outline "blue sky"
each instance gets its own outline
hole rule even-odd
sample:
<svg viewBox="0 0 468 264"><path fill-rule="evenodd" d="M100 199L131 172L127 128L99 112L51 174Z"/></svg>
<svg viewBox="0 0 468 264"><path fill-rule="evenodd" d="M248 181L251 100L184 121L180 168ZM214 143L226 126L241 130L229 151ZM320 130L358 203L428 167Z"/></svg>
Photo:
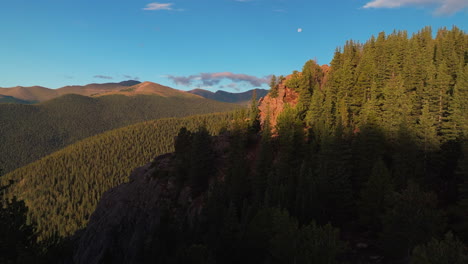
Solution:
<svg viewBox="0 0 468 264"><path fill-rule="evenodd" d="M434 32L439 27L456 25L463 30L468 30L468 0L336 0L322 1L300 0L157 0L30 0L3 0L0 6L0 87L39 85L52 88L68 85L120 81L130 79L155 82L184 90L200 87L211 90L242 91L260 86L266 87L266 77L272 74L285 75L300 69L307 60L316 58L319 64L329 64L335 49L351 39L363 42L382 31L390 33L395 29L413 33L425 26L432 26Z"/></svg>

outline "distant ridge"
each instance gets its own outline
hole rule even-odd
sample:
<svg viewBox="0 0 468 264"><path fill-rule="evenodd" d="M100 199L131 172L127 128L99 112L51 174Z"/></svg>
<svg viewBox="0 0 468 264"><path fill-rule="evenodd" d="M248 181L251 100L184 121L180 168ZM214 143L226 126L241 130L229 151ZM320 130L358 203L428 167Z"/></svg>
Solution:
<svg viewBox="0 0 468 264"><path fill-rule="evenodd" d="M205 98L223 102L226 102L240 104L248 104L252 97L254 91L256 91L257 100L262 97L266 96L268 94L268 90L262 89L253 89L245 92L239 93L233 93L220 90L213 92L207 90L201 89L194 89L187 92L201 96Z"/></svg>
<svg viewBox="0 0 468 264"><path fill-rule="evenodd" d="M91 96L102 96L114 94L119 94L128 96L141 95L157 95L163 97L168 97L191 98L204 98L198 95L175 89L170 87L147 81L148 82L139 83L135 85L122 88L119 88L119 90L111 89L113 90L103 91L97 94Z"/></svg>
<svg viewBox="0 0 468 264"><path fill-rule="evenodd" d="M0 104L3 103L9 103L24 104L28 104L35 103L35 101L27 101L16 98L12 96L0 95Z"/></svg>
<svg viewBox="0 0 468 264"><path fill-rule="evenodd" d="M30 103L43 102L68 94L76 94L91 97L118 94L129 96L133 96L142 94L147 95L156 95L166 97L202 98L201 96L151 82L142 82L134 80L128 80L117 83L101 83L103 84L94 83L82 86L78 85L66 86L56 89L52 89L39 86L26 87L20 86L9 88L0 88L0 95L12 97L16 99L9 98L9 102L16 103Z"/></svg>
<svg viewBox="0 0 468 264"><path fill-rule="evenodd" d="M118 94L127 96L144 95L156 95L164 97L199 98L205 98L217 101L245 105L249 103L255 90L258 99L267 95L268 90L262 89L255 89L240 93L233 93L219 90L215 92L201 89L196 89L189 91L185 91L179 90L166 86L151 82L142 82L134 80L128 80L116 83L93 83L85 85L76 85L66 86L56 89L52 89L39 86L24 87L20 86L8 88L0 88L0 103L11 103L30 104L44 102L68 94L76 94L91 97L95 97Z"/></svg>

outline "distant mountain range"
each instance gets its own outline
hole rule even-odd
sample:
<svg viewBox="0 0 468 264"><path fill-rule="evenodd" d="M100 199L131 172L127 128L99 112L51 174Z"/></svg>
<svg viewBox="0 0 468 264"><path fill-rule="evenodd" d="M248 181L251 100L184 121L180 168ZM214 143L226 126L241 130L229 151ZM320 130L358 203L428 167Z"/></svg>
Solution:
<svg viewBox="0 0 468 264"><path fill-rule="evenodd" d="M0 88L0 103L13 103L30 104L43 102L68 94L76 94L91 97L97 97L107 95L119 94L128 96L143 95L156 95L164 97L205 98L223 102L227 102L241 104L247 104L250 100L254 90L241 93L231 93L223 91L218 91L214 93L210 91L199 89L192 90L187 92L175 89L152 82L141 82L133 80L129 80L117 83L107 83L99 84L95 83L82 86L66 86L58 89L54 89L38 86L25 87L21 86L6 88ZM265 96L269 91L262 89L256 89L258 98Z"/></svg>
<svg viewBox="0 0 468 264"><path fill-rule="evenodd" d="M92 97L115 94L119 94L131 96L139 94L158 95L164 97L174 97L197 98L201 97L189 93L151 82L142 82L129 80L118 83L89 84L84 86L67 86L56 89L52 89L39 86L26 87L20 86L9 88L0 88L0 95L9 96L9 102L19 102L23 101L31 103L47 101L67 94L75 94Z"/></svg>
<svg viewBox="0 0 468 264"><path fill-rule="evenodd" d="M201 89L194 89L187 92L201 96L205 98L223 102L235 103L240 104L248 104L250 101L255 90L256 93L256 98L258 99L267 95L269 90L261 89L255 89L240 93L232 93L220 90L213 92L207 90Z"/></svg>

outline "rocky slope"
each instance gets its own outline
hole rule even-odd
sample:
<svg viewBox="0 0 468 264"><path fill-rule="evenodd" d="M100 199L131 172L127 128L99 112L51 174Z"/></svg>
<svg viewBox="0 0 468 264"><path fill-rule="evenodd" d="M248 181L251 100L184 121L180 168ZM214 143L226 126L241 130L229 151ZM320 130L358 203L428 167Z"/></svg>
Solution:
<svg viewBox="0 0 468 264"><path fill-rule="evenodd" d="M283 81L278 84L278 97L272 97L271 93L260 99L259 104L260 116L260 120L262 127L263 127L266 120L269 119L270 123L270 126L274 129L277 123L277 119L279 115L283 110L286 105L294 106L298 103L299 95L296 91L286 86L286 82L292 77L288 75Z"/></svg>
<svg viewBox="0 0 468 264"><path fill-rule="evenodd" d="M91 216L89 224L80 239L74 255L74 262L91 264L96 263L141 263L147 254L148 246L152 244L152 235L157 233L164 214L163 210L169 208L177 215L182 214L194 218L199 214L200 208L190 197L189 189L181 190L173 183L172 178L164 177L155 177L156 171L160 173L169 171L172 155L159 156L151 163L137 169L131 174L129 182L109 190L103 196L96 210Z"/></svg>

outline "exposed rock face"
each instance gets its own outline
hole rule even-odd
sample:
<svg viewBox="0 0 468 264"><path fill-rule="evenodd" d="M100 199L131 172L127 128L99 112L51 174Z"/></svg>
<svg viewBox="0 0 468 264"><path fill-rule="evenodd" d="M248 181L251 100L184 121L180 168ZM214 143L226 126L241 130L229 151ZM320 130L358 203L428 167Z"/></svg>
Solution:
<svg viewBox="0 0 468 264"><path fill-rule="evenodd" d="M274 132L277 123L277 119L280 114L283 110L286 104L288 104L291 106L295 106L298 102L299 94L292 89L285 86L286 81L292 77L288 75L278 86L278 96L274 99L270 94L260 99L259 104L260 116L260 120L262 128L268 116L271 126Z"/></svg>
<svg viewBox="0 0 468 264"><path fill-rule="evenodd" d="M130 182L118 186L105 193L91 217L88 225L79 239L74 254L74 263L84 264L105 263L143 263L147 258L146 252L150 251L152 241L164 215L163 210L170 211L172 215L182 215L190 220L195 218L200 214L202 202L197 201L203 197L191 200L189 187L182 189L174 184L172 177L153 177L156 171L160 174L172 170L173 154L167 154L157 158L153 162L134 170L130 177Z"/></svg>

